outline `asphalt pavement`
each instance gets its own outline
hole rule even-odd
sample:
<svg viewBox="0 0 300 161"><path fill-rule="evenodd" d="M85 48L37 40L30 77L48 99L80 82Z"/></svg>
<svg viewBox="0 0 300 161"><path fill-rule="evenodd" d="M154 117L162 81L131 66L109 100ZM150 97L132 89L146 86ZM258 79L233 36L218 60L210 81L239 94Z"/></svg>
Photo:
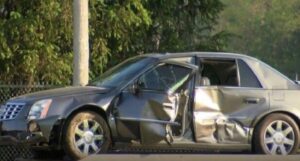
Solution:
<svg viewBox="0 0 300 161"><path fill-rule="evenodd" d="M261 155L245 154L104 154L100 155L94 155L82 160L83 161L299 161L300 159L300 155L280 156ZM61 161L59 160L16 160L19 161Z"/></svg>
<svg viewBox="0 0 300 161"><path fill-rule="evenodd" d="M299 161L300 159L300 155L282 156L259 155L245 155L233 154L235 155L228 154L224 155L214 154L204 155L206 154L186 154L188 155L183 154L177 155L179 154L173 154L169 155L165 154L160 154L156 155L154 154L132 155L120 154L122 155L95 155L90 157L83 160L81 161Z"/></svg>

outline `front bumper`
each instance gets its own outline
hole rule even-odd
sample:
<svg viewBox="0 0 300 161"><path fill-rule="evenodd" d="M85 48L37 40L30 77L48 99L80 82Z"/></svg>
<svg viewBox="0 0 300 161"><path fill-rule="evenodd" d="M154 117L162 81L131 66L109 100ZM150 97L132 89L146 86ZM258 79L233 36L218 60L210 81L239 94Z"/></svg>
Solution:
<svg viewBox="0 0 300 161"><path fill-rule="evenodd" d="M59 140L60 133L56 133L57 129L57 127L61 127L60 125L61 121L58 121L58 117L50 117L45 119L28 122L27 120L14 120L4 121L0 122L0 145L26 144L30 146L36 148L40 148L38 147L44 148L49 146L50 142L58 142ZM29 127L30 122L31 124L32 122L36 123L38 127L36 131L30 131L28 127ZM59 139L54 141L50 139Z"/></svg>

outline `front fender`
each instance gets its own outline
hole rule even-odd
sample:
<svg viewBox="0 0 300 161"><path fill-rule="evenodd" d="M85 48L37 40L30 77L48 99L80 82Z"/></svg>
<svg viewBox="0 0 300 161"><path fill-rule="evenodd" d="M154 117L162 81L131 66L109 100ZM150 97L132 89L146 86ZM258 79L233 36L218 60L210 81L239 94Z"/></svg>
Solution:
<svg viewBox="0 0 300 161"><path fill-rule="evenodd" d="M63 119L68 119L72 116L71 115L79 111L89 110L96 111L101 111L101 115L104 111L105 115L106 118L108 115L107 109L103 108L103 107L98 105L94 103L87 103L85 104L81 104L71 108L66 109L64 113L63 114Z"/></svg>
<svg viewBox="0 0 300 161"><path fill-rule="evenodd" d="M58 115L54 116L48 117L47 118L39 120L35 120L35 122L39 125L40 131L42 136L40 137L44 138L47 143L51 144L58 141L59 140L52 140L54 139L58 139L61 134L55 132L59 131L63 123L63 120L59 119L61 117Z"/></svg>
<svg viewBox="0 0 300 161"><path fill-rule="evenodd" d="M94 108L97 112L98 110L105 113L107 118L109 109L108 109L112 100L112 98L110 97L104 97L101 95L88 95L84 97L73 97L68 101L66 101L66 103L63 109L64 109L62 112L61 119L67 119L75 112L79 110L83 110L86 108L90 110L92 108Z"/></svg>

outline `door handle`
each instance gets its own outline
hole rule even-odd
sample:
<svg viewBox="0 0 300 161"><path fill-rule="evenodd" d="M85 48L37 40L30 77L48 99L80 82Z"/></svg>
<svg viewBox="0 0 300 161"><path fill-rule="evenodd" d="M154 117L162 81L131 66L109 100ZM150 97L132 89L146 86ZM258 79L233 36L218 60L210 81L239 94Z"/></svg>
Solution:
<svg viewBox="0 0 300 161"><path fill-rule="evenodd" d="M261 99L259 98L245 98L244 101L245 103L250 104L258 104L259 103Z"/></svg>

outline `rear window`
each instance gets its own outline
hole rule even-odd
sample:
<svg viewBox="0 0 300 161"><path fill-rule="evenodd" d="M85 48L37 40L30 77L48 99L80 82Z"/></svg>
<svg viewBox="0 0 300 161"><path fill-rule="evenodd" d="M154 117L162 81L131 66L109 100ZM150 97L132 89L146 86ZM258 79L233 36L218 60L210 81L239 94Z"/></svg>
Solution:
<svg viewBox="0 0 300 161"><path fill-rule="evenodd" d="M262 88L261 84L254 73L253 72L247 64L242 60L238 60L238 64L240 79L240 86L243 87L249 87L258 88Z"/></svg>

